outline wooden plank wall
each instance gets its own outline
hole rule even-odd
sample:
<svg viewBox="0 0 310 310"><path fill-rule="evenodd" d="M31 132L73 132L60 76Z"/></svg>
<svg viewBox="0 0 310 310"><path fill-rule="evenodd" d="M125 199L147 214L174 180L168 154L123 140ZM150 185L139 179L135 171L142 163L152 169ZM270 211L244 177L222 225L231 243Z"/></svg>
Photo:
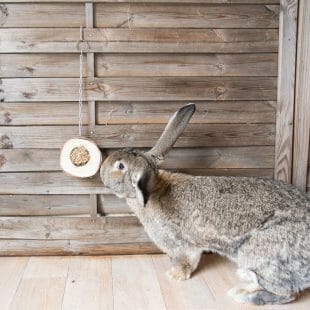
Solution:
<svg viewBox="0 0 310 310"><path fill-rule="evenodd" d="M298 0L281 0L280 3L279 26L279 46L278 69L277 100L276 134L275 151L275 160L274 177L275 179L290 183L292 183L294 131L294 116L295 94L296 53L297 35Z"/></svg>
<svg viewBox="0 0 310 310"><path fill-rule="evenodd" d="M162 167L168 169L205 175L273 176L275 149L275 118L276 114L279 0L253 0L121 1L27 1L10 1L0 3L0 228L0 255L131 253L152 252L157 251L123 201L111 196L103 196L99 176L84 180L70 177L59 170L59 149L68 138L77 135L77 114L79 59L79 26L84 25L87 44L84 66L85 104L83 117L86 133L108 153L120 147L150 148L155 143L168 119L178 107L187 102L196 102L198 111Z"/></svg>
<svg viewBox="0 0 310 310"><path fill-rule="evenodd" d="M299 7L298 31L297 54L296 85L295 116L294 137L294 150L293 173L293 183L300 189L304 191L310 186L310 177L309 162L310 150L309 146L310 140L310 90L309 86L310 70L309 72L310 64L310 41L309 37L310 25L310 1L299 0Z"/></svg>

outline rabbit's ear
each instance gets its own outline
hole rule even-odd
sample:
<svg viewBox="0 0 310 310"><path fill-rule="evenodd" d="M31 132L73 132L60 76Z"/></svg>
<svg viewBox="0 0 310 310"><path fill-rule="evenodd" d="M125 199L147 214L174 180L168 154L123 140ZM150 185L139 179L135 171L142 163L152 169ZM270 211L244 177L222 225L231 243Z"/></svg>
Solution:
<svg viewBox="0 0 310 310"><path fill-rule="evenodd" d="M148 201L150 192L149 193L150 180L151 182L149 175L146 171L142 170L141 171L137 171L133 173L132 178L132 183L136 191L136 198L140 204L141 206L145 207Z"/></svg>
<svg viewBox="0 0 310 310"><path fill-rule="evenodd" d="M195 104L189 103L181 108L171 117L162 134L154 147L149 151L145 154L151 155L154 159L155 158L157 163L161 162L170 149L174 144L180 135L181 135L196 109Z"/></svg>

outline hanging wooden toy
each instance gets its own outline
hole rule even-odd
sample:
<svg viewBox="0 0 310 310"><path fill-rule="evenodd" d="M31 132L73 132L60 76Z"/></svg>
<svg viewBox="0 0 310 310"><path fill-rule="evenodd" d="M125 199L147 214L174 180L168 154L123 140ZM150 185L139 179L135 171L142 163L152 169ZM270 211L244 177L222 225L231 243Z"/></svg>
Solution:
<svg viewBox="0 0 310 310"><path fill-rule="evenodd" d="M79 84L79 92L78 115L78 137L68 140L64 145L61 151L60 158L60 164L62 169L67 173L74 176L82 178L90 177L96 174L101 166L102 158L101 152L97 145L92 141L82 136L82 130L83 124L82 120L83 102L83 49L84 48L80 47L80 61ZM83 29L81 26L80 31L80 39L79 43L85 43L83 37Z"/></svg>

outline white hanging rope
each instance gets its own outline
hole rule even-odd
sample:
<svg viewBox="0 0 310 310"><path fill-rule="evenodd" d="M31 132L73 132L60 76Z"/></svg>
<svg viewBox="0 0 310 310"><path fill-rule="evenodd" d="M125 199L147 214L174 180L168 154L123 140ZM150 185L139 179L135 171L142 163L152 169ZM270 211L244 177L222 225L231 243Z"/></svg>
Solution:
<svg viewBox="0 0 310 310"><path fill-rule="evenodd" d="M78 131L80 137L82 134L83 119L82 121L83 114L82 116L83 110L83 54L82 45L80 45L80 54L79 61L80 59L79 78L79 100L78 119ZM83 40L83 28L81 25L80 30L80 42L84 41Z"/></svg>

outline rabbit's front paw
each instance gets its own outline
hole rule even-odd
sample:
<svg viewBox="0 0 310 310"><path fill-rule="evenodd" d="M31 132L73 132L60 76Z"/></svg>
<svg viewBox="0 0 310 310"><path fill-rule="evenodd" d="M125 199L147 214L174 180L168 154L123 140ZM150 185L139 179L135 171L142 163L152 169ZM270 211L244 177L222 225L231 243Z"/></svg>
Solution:
<svg viewBox="0 0 310 310"><path fill-rule="evenodd" d="M171 279L179 281L186 280L190 278L191 272L188 268L177 267L173 267L165 273Z"/></svg>

